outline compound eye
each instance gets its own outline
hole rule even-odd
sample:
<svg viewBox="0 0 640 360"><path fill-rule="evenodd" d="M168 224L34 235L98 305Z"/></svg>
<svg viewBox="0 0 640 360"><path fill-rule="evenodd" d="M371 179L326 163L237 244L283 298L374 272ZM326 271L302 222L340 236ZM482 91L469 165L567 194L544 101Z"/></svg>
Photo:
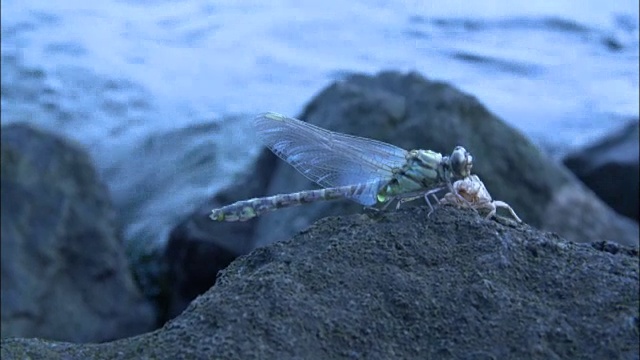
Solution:
<svg viewBox="0 0 640 360"><path fill-rule="evenodd" d="M458 145L454 150L450 158L451 169L452 169L454 176L462 178L469 176L471 171L472 165L472 158L471 154L462 147Z"/></svg>

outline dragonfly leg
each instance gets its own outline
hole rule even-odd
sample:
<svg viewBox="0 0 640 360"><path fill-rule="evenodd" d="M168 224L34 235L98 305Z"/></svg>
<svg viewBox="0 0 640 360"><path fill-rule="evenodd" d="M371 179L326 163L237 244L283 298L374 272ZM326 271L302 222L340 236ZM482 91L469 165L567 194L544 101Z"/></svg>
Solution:
<svg viewBox="0 0 640 360"><path fill-rule="evenodd" d="M397 198L395 197L390 199L380 208L380 211L382 211L386 210L391 203Z"/></svg>
<svg viewBox="0 0 640 360"><path fill-rule="evenodd" d="M433 194L429 194L431 195L433 200L434 200L436 204L439 204L440 201L439 200L435 194L436 193L431 193Z"/></svg>
<svg viewBox="0 0 640 360"><path fill-rule="evenodd" d="M390 199L380 210L384 211L392 202L397 200L396 207L397 211L404 203L412 201L420 198L424 198L430 210L427 216L430 216L435 209L430 200L428 196L431 196L437 205L439 201L435 193L445 189L445 187L438 187L424 192L420 192L408 193L396 196Z"/></svg>
<svg viewBox="0 0 640 360"><path fill-rule="evenodd" d="M376 208L372 206L365 206L363 207L364 211L366 211L379 212L381 209Z"/></svg>
<svg viewBox="0 0 640 360"><path fill-rule="evenodd" d="M436 195L435 194L445 188L441 187L440 188L436 188L428 191L429 192L424 193L424 198L426 202L430 209L429 213L427 215L428 218L435 210L434 206L432 205L430 200L429 199L430 194L435 200L435 203L438 204L439 202Z"/></svg>
<svg viewBox="0 0 640 360"><path fill-rule="evenodd" d="M368 216L369 218L374 219L378 219L381 217L382 213L381 209L376 208L371 206L364 206L364 214Z"/></svg>
<svg viewBox="0 0 640 360"><path fill-rule="evenodd" d="M496 210L496 207L500 207L504 208L509 211L513 218L518 222L522 222L522 220L518 217L513 209L506 203L502 201L493 201L492 204L494 207L493 211L492 209L493 214L489 214L491 215L495 214ZM491 216L487 216L488 219Z"/></svg>
<svg viewBox="0 0 640 360"><path fill-rule="evenodd" d="M413 201L423 196L421 195L416 195L418 196L403 197L399 198L396 206L396 210L398 210L403 203Z"/></svg>
<svg viewBox="0 0 640 360"><path fill-rule="evenodd" d="M387 209L393 202L397 200L396 209L397 210L399 209L402 203L414 200L422 196L420 195L411 195L403 197L404 196L399 195L389 199L380 209L380 211L383 211Z"/></svg>
<svg viewBox="0 0 640 360"><path fill-rule="evenodd" d="M429 206L432 211L435 208L431 204L430 199L429 201L428 196L432 196L436 203L436 204L440 202L437 198L436 193L446 188L440 187L429 190L425 192L419 192L407 194L403 197L399 197L398 203L395 209L398 209L403 203L415 200L419 198L423 197Z"/></svg>

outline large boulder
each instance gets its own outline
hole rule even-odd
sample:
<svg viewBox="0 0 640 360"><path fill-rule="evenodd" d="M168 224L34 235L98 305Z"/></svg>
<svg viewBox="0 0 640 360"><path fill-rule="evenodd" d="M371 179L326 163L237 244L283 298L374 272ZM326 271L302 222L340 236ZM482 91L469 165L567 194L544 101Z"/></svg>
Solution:
<svg viewBox="0 0 640 360"><path fill-rule="evenodd" d="M75 342L100 342L142 333L153 328L155 321L153 309L141 295L135 285L129 270L114 210L106 187L99 179L88 155L77 147L57 137L23 124L14 124L1 128L1 237L2 337L34 337Z"/></svg>
<svg viewBox="0 0 640 360"><path fill-rule="evenodd" d="M429 80L416 73L383 72L375 76L353 75L324 89L306 107L300 118L323 128L384 141L406 149L429 149L448 155L456 145L464 145L474 156L474 170L484 182L494 198L508 202L525 222L542 229L555 231L571 241L608 240L638 247L638 224L618 215L604 204L569 171L546 156L523 135L492 114L474 97L444 83ZM363 211L361 206L347 200L313 204L279 211L259 217L255 237L256 245L262 246L291 236L322 217ZM288 193L318 187L280 160L266 194Z"/></svg>
<svg viewBox="0 0 640 360"><path fill-rule="evenodd" d="M529 226L484 219L471 211L445 207L427 217L428 209L423 207L402 209L372 217L360 215L324 219L292 239L265 246L235 260L220 276L215 286L197 299L178 317L152 333L99 345L76 345L28 339L2 340L1 353L3 359L283 359L364 359L485 358L508 359L605 358L634 358L638 355L639 307L638 250L603 241L591 244L569 242L553 233L541 232Z"/></svg>
<svg viewBox="0 0 640 360"><path fill-rule="evenodd" d="M160 304L163 309L162 320L168 320L180 314L195 297L203 293L214 285L218 271L227 267L232 260L239 256L247 253L255 247L254 236L256 222L214 222L209 217L212 209L237 201L256 197L263 194L273 173L277 159L269 152L262 152L257 161L257 168L250 169L250 173L240 175L233 181L233 185L217 194L197 209L171 231L167 245L164 249L164 256L157 260L166 267L166 287Z"/></svg>
<svg viewBox="0 0 640 360"><path fill-rule="evenodd" d="M640 125L637 118L622 129L583 149L571 154L564 159L564 164L583 182L611 207L619 213L636 221L640 220L639 210L640 186L640 167L639 163L640 139Z"/></svg>
<svg viewBox="0 0 640 360"><path fill-rule="evenodd" d="M166 265L166 293L162 295L161 299L167 299L159 303L164 306L159 320L163 323L179 315L189 304L192 300L205 292L214 285L218 272L226 267L236 258L242 254L217 243L215 235L211 235L201 229L198 221L195 217L182 223L171 232L169 240L164 250L164 255L160 260ZM237 224L224 224L228 227L238 227ZM207 219L206 214L202 214L202 219Z"/></svg>

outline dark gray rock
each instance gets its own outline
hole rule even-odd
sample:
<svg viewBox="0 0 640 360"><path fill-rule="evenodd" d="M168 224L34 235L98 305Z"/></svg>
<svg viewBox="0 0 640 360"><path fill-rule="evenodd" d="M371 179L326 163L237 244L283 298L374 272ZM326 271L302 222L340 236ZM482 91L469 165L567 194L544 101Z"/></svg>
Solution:
<svg viewBox="0 0 640 360"><path fill-rule="evenodd" d="M270 151L265 149L257 159L255 168L251 169L251 174L240 176L229 188L224 190L208 201L172 230L163 257L159 261L167 266L167 288L162 296L166 301L160 301L164 314L161 320L168 320L180 314L194 298L203 293L214 285L218 271L225 268L233 259L248 252L254 247L253 238L256 222L214 222L209 217L211 210L233 202L263 195L274 170L277 159Z"/></svg>
<svg viewBox="0 0 640 360"><path fill-rule="evenodd" d="M324 219L292 239L260 248L236 260L224 271L213 288L193 302L185 312L158 331L109 343L89 346L20 339L2 340L1 353L3 359L227 359L413 359L438 358L559 359L637 358L639 322L638 250L602 241L595 244L577 244L527 226L485 220L469 210L443 207L428 218L426 208L410 208L381 214L374 218L362 215Z"/></svg>
<svg viewBox="0 0 640 360"><path fill-rule="evenodd" d="M449 155L456 145L464 145L474 156L474 170L484 182L494 198L508 202L525 222L540 228L558 232L567 239L574 241L592 241L604 239L638 247L638 225L610 210L566 169L546 156L524 136L491 113L475 98L444 83L431 81L416 73L383 72L375 76L353 75L333 84L318 94L306 107L300 118L324 128L388 142L406 149L429 149ZM317 219L331 215L361 212L363 207L348 201L334 201L281 210L259 218L255 236L256 244L260 246L287 238L308 226ZM266 194L288 193L318 187L280 160ZM566 204L566 194L578 194L582 200L573 204Z"/></svg>
<svg viewBox="0 0 640 360"><path fill-rule="evenodd" d="M179 315L189 304L192 300L205 292L215 284L216 277L219 271L225 268L236 258L241 254L224 247L208 238L206 233L200 234L200 229L192 228L194 221L184 223L173 230L165 249L163 262L167 265L167 276L166 280L168 288L166 292L167 303L160 320L163 323Z"/></svg>
<svg viewBox="0 0 640 360"><path fill-rule="evenodd" d="M111 340L149 331L154 323L154 315L151 307L143 298L135 286L129 271L116 220L116 215L109 198L108 190L99 179L90 159L85 152L59 138L22 124L14 124L2 128L1 159L2 307L2 337L40 337L49 339L78 342L95 342Z"/></svg>
<svg viewBox="0 0 640 360"><path fill-rule="evenodd" d="M564 164L583 182L611 207L619 213L637 221L640 219L639 209L640 187L640 167L639 162L640 140L640 126L637 118L622 129L594 144L570 155L564 160Z"/></svg>

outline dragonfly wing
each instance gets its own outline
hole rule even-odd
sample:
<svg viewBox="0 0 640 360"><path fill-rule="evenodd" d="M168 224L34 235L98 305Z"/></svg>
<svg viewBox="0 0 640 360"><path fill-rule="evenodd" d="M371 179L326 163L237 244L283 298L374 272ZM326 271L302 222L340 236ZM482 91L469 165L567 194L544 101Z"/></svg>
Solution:
<svg viewBox="0 0 640 360"><path fill-rule="evenodd" d="M406 161L406 151L398 147L379 141L330 131L296 119L275 113L264 113L255 118L254 124L258 135L262 142L276 154L306 177L325 188L359 184L369 184L363 193L352 198L365 205L375 205L377 193L380 187L393 176L394 170L402 166Z"/></svg>

